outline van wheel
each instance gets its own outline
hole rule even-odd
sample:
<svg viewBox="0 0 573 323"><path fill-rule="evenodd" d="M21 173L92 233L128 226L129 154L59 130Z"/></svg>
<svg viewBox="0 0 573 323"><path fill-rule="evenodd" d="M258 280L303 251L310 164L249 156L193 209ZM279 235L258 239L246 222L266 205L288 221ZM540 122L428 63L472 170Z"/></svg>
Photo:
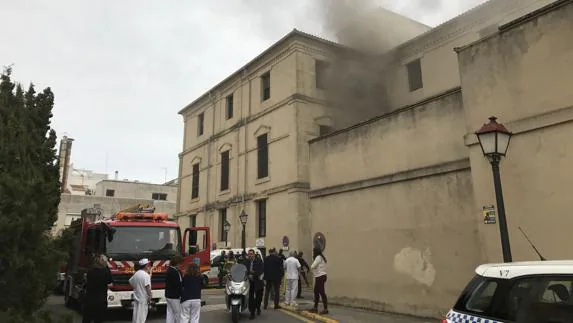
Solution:
<svg viewBox="0 0 573 323"><path fill-rule="evenodd" d="M207 276L203 275L202 283L204 288L208 287L209 283L209 280Z"/></svg>

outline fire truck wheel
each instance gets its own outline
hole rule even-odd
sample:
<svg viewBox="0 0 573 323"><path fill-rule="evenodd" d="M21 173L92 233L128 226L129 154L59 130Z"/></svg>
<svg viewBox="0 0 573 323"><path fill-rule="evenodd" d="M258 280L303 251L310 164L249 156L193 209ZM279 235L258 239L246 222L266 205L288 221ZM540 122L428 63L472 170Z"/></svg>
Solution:
<svg viewBox="0 0 573 323"><path fill-rule="evenodd" d="M203 288L204 288L208 287L209 281L208 277L205 275L203 275Z"/></svg>

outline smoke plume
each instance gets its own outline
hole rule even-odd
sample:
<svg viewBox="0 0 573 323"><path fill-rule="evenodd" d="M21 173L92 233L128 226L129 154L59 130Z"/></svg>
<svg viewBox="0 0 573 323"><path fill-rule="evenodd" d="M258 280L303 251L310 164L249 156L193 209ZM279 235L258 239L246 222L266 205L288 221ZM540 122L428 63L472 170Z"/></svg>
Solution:
<svg viewBox="0 0 573 323"><path fill-rule="evenodd" d="M401 43L425 31L428 27L386 10L379 6L375 0L318 0L324 23L323 28L323 34L333 35L339 43L351 47L357 51L341 51L337 53L328 70L328 80L326 86L326 91L332 114L335 128L340 129L382 114L389 112L389 108L385 83L384 65L382 55Z"/></svg>

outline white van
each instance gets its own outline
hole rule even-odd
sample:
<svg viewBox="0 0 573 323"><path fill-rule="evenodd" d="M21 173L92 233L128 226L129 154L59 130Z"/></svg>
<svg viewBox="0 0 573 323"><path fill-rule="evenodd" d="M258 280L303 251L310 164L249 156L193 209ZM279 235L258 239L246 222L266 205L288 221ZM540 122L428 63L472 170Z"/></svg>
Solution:
<svg viewBox="0 0 573 323"><path fill-rule="evenodd" d="M573 322L573 260L563 261L542 261L489 264L482 265L476 268L476 274L462 292L454 306L441 323L473 322L518 323Z"/></svg>
<svg viewBox="0 0 573 323"><path fill-rule="evenodd" d="M213 261L216 257L221 255L222 251L229 253L230 250L236 255L240 255L244 249L241 248L237 248L233 249L220 249L212 250L210 253L211 269L203 274L203 276L205 287L210 286L217 286L219 283L219 269L218 265L213 263ZM255 253L260 255L264 262L264 258L261 252L258 248L246 248L247 252L252 249Z"/></svg>

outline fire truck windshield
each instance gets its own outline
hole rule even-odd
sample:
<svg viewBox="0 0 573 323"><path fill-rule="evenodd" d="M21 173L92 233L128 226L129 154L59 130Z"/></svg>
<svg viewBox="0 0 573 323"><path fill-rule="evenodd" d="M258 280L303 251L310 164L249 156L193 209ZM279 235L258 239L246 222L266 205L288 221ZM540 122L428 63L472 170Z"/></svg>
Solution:
<svg viewBox="0 0 573 323"><path fill-rule="evenodd" d="M180 234L178 228L162 227L144 227L138 226L128 227L130 226L115 227L115 232L111 241L107 242L106 249L107 256L119 259L138 259L142 257L146 257L159 260L168 259L173 255L181 253Z"/></svg>

